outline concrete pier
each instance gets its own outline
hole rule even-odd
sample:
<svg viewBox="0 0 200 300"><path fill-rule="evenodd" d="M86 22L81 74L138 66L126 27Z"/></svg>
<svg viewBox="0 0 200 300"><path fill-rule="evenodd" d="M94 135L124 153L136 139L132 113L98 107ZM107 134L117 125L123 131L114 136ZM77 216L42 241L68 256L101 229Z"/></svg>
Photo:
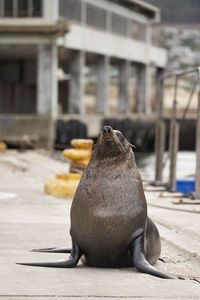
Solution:
<svg viewBox="0 0 200 300"><path fill-rule="evenodd" d="M97 61L97 96L96 109L96 113L105 114L107 114L108 110L107 105L108 92L109 76L109 70L110 58L107 56L99 55Z"/></svg>
<svg viewBox="0 0 200 300"><path fill-rule="evenodd" d="M69 113L85 114L85 106L83 102L84 90L85 89L84 76L85 56L85 52L83 51L72 51L71 59L70 64L70 73L71 75L69 87Z"/></svg>
<svg viewBox="0 0 200 300"><path fill-rule="evenodd" d="M57 49L56 45L52 44L48 45L39 44L37 50L37 110L37 114L47 119L46 126L46 142L38 142L38 146L42 146L46 145L46 148L52 149L55 139L55 120L58 114L58 85L57 76L58 60Z"/></svg>
<svg viewBox="0 0 200 300"><path fill-rule="evenodd" d="M130 62L126 60L122 60L120 61L119 72L120 76L119 85L119 92L120 96L119 103L119 112L122 113L127 113L129 110L129 94L128 92L130 72Z"/></svg>
<svg viewBox="0 0 200 300"><path fill-rule="evenodd" d="M136 112L140 113L144 113L147 114L151 112L150 103L150 77L151 79L150 72L150 67L149 65L141 64L137 64L137 79L136 98Z"/></svg>
<svg viewBox="0 0 200 300"><path fill-rule="evenodd" d="M58 62L57 49L56 45L44 45L42 44L38 46L37 55L37 112L39 115L43 115L47 116L48 115L52 117L57 117L58 109L58 89L57 76L56 74L58 66Z"/></svg>

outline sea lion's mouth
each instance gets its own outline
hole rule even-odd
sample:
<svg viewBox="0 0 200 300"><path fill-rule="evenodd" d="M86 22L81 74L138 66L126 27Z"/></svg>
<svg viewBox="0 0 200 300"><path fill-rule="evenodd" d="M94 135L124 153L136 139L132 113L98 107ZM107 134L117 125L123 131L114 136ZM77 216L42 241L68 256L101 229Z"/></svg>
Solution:
<svg viewBox="0 0 200 300"><path fill-rule="evenodd" d="M104 136L103 138L104 142L112 142L113 141L113 137L111 136Z"/></svg>

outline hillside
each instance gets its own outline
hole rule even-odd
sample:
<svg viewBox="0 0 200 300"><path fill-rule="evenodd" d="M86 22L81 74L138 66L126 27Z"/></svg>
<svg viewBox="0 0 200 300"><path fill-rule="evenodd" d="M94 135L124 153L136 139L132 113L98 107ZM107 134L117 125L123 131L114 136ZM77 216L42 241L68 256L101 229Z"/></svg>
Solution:
<svg viewBox="0 0 200 300"><path fill-rule="evenodd" d="M200 1L198 0L145 0L145 1L158 7L161 8L161 21L162 23L183 24L195 24L200 23Z"/></svg>

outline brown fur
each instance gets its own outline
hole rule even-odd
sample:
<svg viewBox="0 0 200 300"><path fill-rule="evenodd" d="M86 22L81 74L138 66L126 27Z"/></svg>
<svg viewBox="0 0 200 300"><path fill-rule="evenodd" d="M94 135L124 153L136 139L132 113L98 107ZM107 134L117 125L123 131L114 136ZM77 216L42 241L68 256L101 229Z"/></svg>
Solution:
<svg viewBox="0 0 200 300"><path fill-rule="evenodd" d="M158 259L160 252L160 241L158 232L151 238L151 226L156 226L148 222L147 211L147 206L140 175L137 168L133 151L129 143L120 132L111 129L109 133L102 131L95 147L89 164L84 172L73 201L71 209L71 235L82 250L85 258L85 264L98 267L121 267L132 266L133 264L129 251L129 247L134 238L133 235L137 230L141 229L145 232L147 225L150 226L148 229L148 237L145 236L146 257L152 264ZM153 242L158 241L156 248Z"/></svg>

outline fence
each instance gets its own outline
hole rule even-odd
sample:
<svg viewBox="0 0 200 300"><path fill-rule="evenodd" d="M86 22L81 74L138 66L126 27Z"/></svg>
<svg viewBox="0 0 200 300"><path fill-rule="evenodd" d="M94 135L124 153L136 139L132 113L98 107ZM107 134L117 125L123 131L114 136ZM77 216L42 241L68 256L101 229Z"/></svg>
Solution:
<svg viewBox="0 0 200 300"><path fill-rule="evenodd" d="M179 122L177 116L177 96L179 83L180 79L190 74L196 74L197 78L193 85L188 101L188 103L184 111L182 120L184 119L189 108L195 89L198 88L197 92L198 96L197 118L196 135L196 162L195 185L195 197L198 198L200 197L200 67L191 70L178 72L164 76L160 74L158 86L157 97L157 112L156 135L155 145L156 155L155 183L159 185L163 183L162 173L163 169L163 162L165 147L166 125L164 120L163 105L163 97L164 81L169 78L174 78L174 93L172 113L171 117L170 126L169 149L170 168L169 185L169 191L176 191L176 171L177 153L179 146Z"/></svg>

